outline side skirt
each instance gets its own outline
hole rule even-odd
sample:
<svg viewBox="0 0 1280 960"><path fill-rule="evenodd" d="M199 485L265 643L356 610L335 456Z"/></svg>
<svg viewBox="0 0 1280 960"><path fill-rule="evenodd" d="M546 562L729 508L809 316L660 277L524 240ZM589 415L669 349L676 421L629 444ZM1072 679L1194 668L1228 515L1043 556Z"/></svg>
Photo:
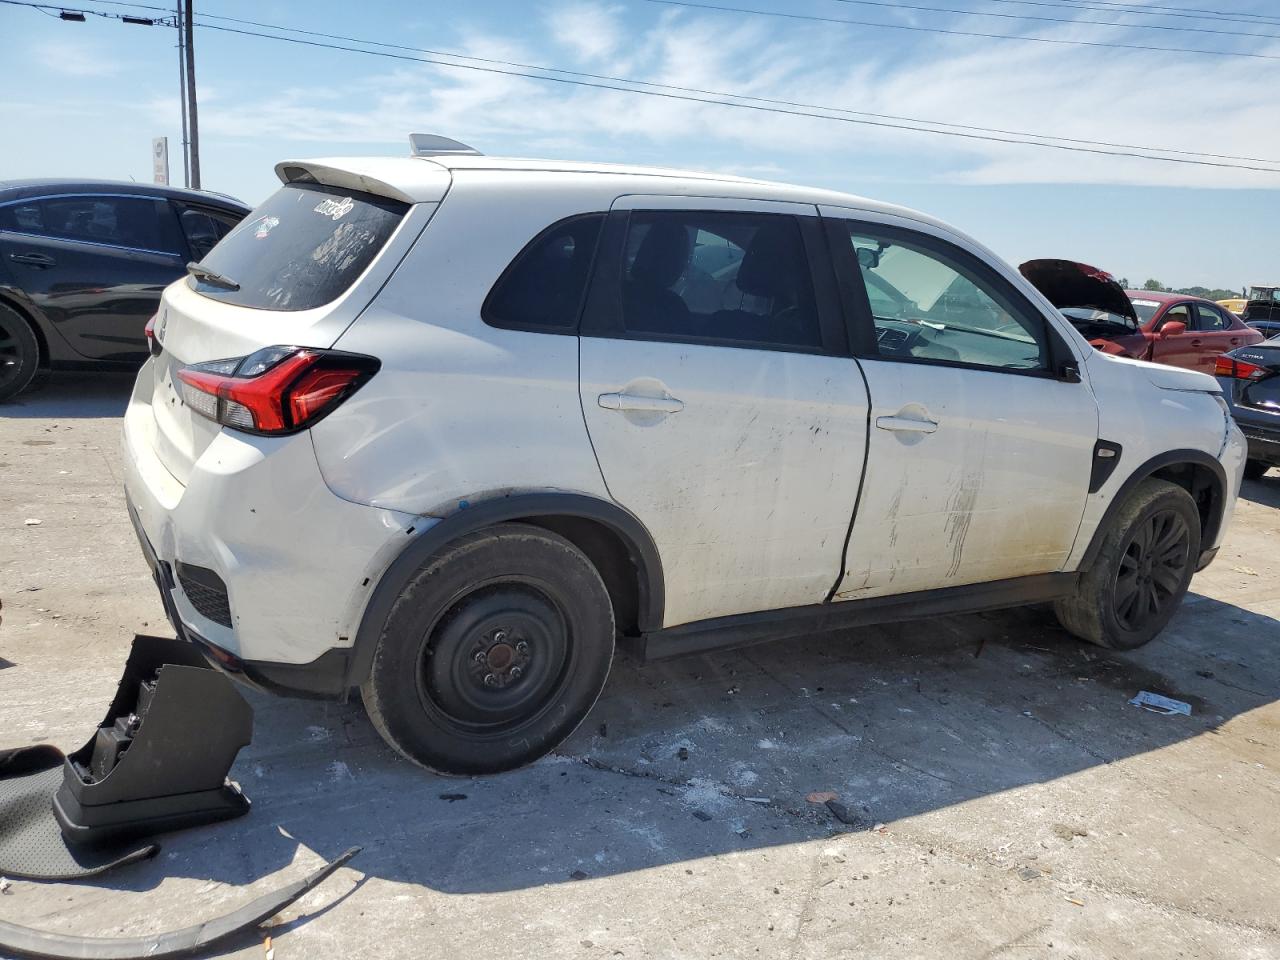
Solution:
<svg viewBox="0 0 1280 960"><path fill-rule="evenodd" d="M980 611L1052 601L1071 594L1078 581L1079 573L1052 573L882 597L820 604L711 619L643 634L640 641L640 653L645 660L659 659L877 624Z"/></svg>

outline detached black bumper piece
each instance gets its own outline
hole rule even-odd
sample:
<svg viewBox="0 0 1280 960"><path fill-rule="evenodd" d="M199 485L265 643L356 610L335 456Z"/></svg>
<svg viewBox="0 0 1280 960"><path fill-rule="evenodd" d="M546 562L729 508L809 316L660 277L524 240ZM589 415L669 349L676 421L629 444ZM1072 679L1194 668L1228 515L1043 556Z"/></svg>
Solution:
<svg viewBox="0 0 1280 960"><path fill-rule="evenodd" d="M101 726L81 749L68 756L48 745L0 751L0 874L48 881L92 876L154 854L158 847L142 839L159 833L232 818L248 812L250 802L225 778L236 755L252 739L252 710L225 676L209 667L197 647L182 641L137 635L113 701Z"/></svg>
<svg viewBox="0 0 1280 960"><path fill-rule="evenodd" d="M64 781L53 800L53 810L64 835L72 843L89 845L165 832L233 818L248 812L250 802L225 778L239 750L252 741L253 710L225 678L210 668L197 649L179 640L137 635L115 697L102 725L88 743L66 758Z"/></svg>

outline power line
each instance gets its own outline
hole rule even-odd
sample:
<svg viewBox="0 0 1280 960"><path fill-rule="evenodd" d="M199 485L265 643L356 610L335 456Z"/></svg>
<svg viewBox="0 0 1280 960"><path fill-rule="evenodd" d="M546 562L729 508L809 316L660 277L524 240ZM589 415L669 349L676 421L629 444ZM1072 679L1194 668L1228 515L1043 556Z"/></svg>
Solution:
<svg viewBox="0 0 1280 960"><path fill-rule="evenodd" d="M1114 3L1108 0L1013 0L987 0L987 2L1109 13L1120 15L1177 18L1200 20L1217 20L1258 25L1280 25L1280 18L1267 15L1217 11L1192 8L1163 7L1156 5L1147 5L1136 8L1130 3Z"/></svg>
<svg viewBox="0 0 1280 960"><path fill-rule="evenodd" d="M527 65L513 65L507 61L483 60L484 64L464 63L366 49L207 23L196 23L200 28L303 45L456 69L468 70L668 99L855 124L980 141L1020 145L1107 156L1117 156L1212 167L1280 173L1280 167L1250 165L1255 163L1278 164L1278 160L1205 154L1154 147L1113 144L1007 131L1007 136L991 136L992 129L873 114L790 101L771 101L746 95L678 87ZM0 0L3 4L48 9L51 5L23 0ZM389 46L393 45L325 34L327 38ZM572 75L563 77L524 72L530 69ZM436 56L448 56L463 60L462 55L432 53ZM1181 156L1163 156L1138 151L1153 151ZM1243 163L1217 162L1213 160L1247 160ZM644 85L649 90L616 84ZM280 30L294 29L254 23ZM831 113L846 113L854 116L832 116ZM941 125L957 129L935 129ZM1063 142L1041 142L1052 138ZM858 119L854 117L874 117L879 119ZM590 77L594 79L575 79L571 77Z"/></svg>
<svg viewBox="0 0 1280 960"><path fill-rule="evenodd" d="M527 73L499 67L465 64L339 45L293 37L264 34L226 26L203 24L202 28L226 32L405 61L425 63L446 68L469 70L689 102L726 106L760 112L795 116L982 141L1025 145L1074 152L1127 157L1203 166L1280 173L1280 168L1182 158L1007 138L840 116L831 116L829 112L816 112L825 108L810 105L808 109L787 109L755 103L744 103L658 90L643 90L599 82Z"/></svg>
<svg viewBox="0 0 1280 960"><path fill-rule="evenodd" d="M815 22L958 36L1070 46L1078 46L1158 52L1244 58L1280 61L1280 55L1235 51L1211 50L1109 42L999 34L902 24L895 24L765 10L691 2L687 0L644 0L644 2L711 11L736 13Z"/></svg>
<svg viewBox="0 0 1280 960"><path fill-rule="evenodd" d="M1175 149L1171 148L1061 136L855 110L823 104L816 104L694 87L672 85L493 58L476 57L457 53L334 34L214 14L201 14L202 17L324 38L488 64L554 73L583 78L707 96L739 99L778 106L817 109L851 116L918 124L972 132L1031 138L1097 147L1149 151L1182 156L1280 164L1280 160ZM120 6L131 6L152 9L143 4L132 4L107 0L94 0Z"/></svg>
<svg viewBox="0 0 1280 960"><path fill-rule="evenodd" d="M1031 14L968 10L955 8L930 6L903 2L899 0L837 0L843 3L882 8L974 16L1012 20L1022 20L1062 24L1119 27L1131 29L1183 32L1263 39L1280 39L1280 34L1262 34L1246 31L1147 23L1137 24L1109 21L1087 20Z"/></svg>

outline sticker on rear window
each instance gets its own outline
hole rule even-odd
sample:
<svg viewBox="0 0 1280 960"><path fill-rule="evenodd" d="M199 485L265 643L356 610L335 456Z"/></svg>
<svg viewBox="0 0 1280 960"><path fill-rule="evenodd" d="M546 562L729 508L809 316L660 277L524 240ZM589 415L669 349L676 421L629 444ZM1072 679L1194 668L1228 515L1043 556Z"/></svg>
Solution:
<svg viewBox="0 0 1280 960"><path fill-rule="evenodd" d="M280 220L278 217L270 216L264 216L255 221L256 225L254 233L255 237L259 239L263 239L267 237L271 230L279 224Z"/></svg>
<svg viewBox="0 0 1280 960"><path fill-rule="evenodd" d="M323 200L314 208L314 212L330 217L335 221L340 219L354 208L354 201L350 196L339 199L330 198Z"/></svg>

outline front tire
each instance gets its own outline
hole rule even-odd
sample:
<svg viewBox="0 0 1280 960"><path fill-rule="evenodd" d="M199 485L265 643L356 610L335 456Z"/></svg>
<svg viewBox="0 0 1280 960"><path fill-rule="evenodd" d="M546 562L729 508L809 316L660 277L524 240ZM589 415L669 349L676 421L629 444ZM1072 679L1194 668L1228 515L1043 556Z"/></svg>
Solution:
<svg viewBox="0 0 1280 960"><path fill-rule="evenodd" d="M1187 590L1200 552L1200 517L1195 502L1185 489L1164 480L1149 479L1141 483L1125 503L1107 532L1096 561L1082 576L1074 594L1055 603L1055 612L1061 625L1072 634L1091 643L1115 650L1131 650L1148 643L1168 624Z"/></svg>
<svg viewBox="0 0 1280 960"><path fill-rule="evenodd" d="M39 342L25 318L4 304L0 304L0 402L7 401L18 395L29 386L39 370L40 356Z"/></svg>
<svg viewBox="0 0 1280 960"><path fill-rule="evenodd" d="M433 771L462 775L495 773L524 765L549 752L578 726L603 690L614 651L614 619L608 591L590 560L567 539L533 526L510 522L465 536L423 564L406 585L384 623L370 675L360 688L370 720L383 738L406 758Z"/></svg>

